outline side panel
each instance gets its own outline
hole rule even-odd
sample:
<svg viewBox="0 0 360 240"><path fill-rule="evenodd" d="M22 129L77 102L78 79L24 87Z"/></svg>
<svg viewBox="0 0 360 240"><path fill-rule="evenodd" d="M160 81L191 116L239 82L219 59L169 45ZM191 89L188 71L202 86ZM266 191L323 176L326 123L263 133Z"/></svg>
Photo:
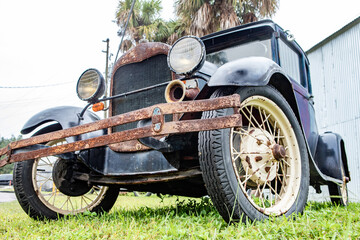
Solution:
<svg viewBox="0 0 360 240"><path fill-rule="evenodd" d="M299 85L295 82L293 82L293 87L298 106L299 114L305 135L306 138L309 146L312 157L316 156L315 155L316 148L318 139L318 135L319 135L315 117L315 111L313 105L311 100L310 102L310 96L307 91L306 89Z"/></svg>

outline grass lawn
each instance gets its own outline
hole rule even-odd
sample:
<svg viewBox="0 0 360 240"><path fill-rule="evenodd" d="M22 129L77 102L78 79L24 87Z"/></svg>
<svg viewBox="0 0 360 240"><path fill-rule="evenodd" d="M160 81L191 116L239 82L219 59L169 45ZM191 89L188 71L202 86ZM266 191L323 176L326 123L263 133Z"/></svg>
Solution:
<svg viewBox="0 0 360 240"><path fill-rule="evenodd" d="M347 208L334 206L329 203L321 203L309 202L303 214L295 219L280 218L267 221L248 224L226 224L208 199L199 199L168 197L161 199L155 196L147 197L136 197L129 195L120 195L115 206L109 213L101 215L94 215L89 212L81 215L67 217L57 221L48 221L42 222L33 220L26 215L16 201L8 203L0 203L0 239L7 239L320 239L355 239L360 238L360 203L351 203Z"/></svg>

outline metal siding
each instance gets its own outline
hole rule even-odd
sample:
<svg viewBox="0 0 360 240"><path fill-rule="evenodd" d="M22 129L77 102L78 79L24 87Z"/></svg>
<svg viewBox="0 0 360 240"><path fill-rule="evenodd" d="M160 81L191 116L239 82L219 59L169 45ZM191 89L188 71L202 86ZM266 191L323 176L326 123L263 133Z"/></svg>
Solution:
<svg viewBox="0 0 360 240"><path fill-rule="evenodd" d="M352 181L348 184L350 201L360 201L360 170L359 157L360 153L359 149L360 145L360 43L360 22L339 35L336 36L325 44L308 54L310 62L310 68L315 104L316 116L319 129L319 132L331 131L339 133L344 139ZM319 200L325 200L321 196Z"/></svg>

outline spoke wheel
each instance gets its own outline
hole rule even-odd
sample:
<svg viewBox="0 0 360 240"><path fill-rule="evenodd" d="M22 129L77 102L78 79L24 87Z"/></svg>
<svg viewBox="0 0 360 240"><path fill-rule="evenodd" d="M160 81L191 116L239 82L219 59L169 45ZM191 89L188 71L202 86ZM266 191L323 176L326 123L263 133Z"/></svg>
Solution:
<svg viewBox="0 0 360 240"><path fill-rule="evenodd" d="M96 186L88 186L85 184L76 186L75 194L65 194L58 189L56 184L53 180L55 168L57 161L66 161L54 156L49 156L16 163L14 167L14 189L19 202L22 207L27 214L36 219L56 219L65 215L81 213L87 211L99 212L104 211L109 211L117 199L118 193L118 188L114 187ZM65 140L50 141L47 146L54 146L64 144ZM71 188L67 192L71 193Z"/></svg>
<svg viewBox="0 0 360 240"><path fill-rule="evenodd" d="M95 206L102 200L102 197L108 188L101 186L93 186L85 189L85 193L78 196L69 196L62 193L56 186L53 179L53 172L54 164L58 161L63 161L57 157L51 156L46 157L35 159L33 164L32 171L33 181L32 181L34 189L42 203L47 207L53 211L63 215L74 214L83 212L87 210L91 210ZM54 141L47 143L48 146L55 146L63 144L66 141L62 140Z"/></svg>
<svg viewBox="0 0 360 240"><path fill-rule="evenodd" d="M248 220L261 220L272 216L289 215L303 211L308 194L309 178L309 170L306 147L301 129L294 114L284 98L273 87L264 87L242 88L235 91L240 94L242 101L240 111L243 122L242 127L202 132L199 135L200 164L203 172L203 177L209 194L218 210L226 221ZM233 114L233 109L223 109L204 113L202 118L210 118ZM232 93L223 89L214 93L213 98Z"/></svg>
<svg viewBox="0 0 360 240"><path fill-rule="evenodd" d="M271 100L262 96L252 96L243 102L240 112L243 118L244 125L241 128L231 129L230 138L231 158L235 173L241 189L247 198L256 209L267 215L273 215L277 216L287 212L296 200L297 193L299 192L301 176L301 160L299 148L295 134L286 116L278 106Z"/></svg>

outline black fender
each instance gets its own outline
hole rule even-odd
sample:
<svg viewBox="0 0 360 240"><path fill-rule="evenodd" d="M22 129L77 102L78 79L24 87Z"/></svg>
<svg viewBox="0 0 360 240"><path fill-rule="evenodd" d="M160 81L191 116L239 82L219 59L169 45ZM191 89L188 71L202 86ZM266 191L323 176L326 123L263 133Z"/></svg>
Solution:
<svg viewBox="0 0 360 240"><path fill-rule="evenodd" d="M61 128L60 124L53 124L51 125L45 126L37 131L31 136L36 136L47 133L53 132L59 130L61 130ZM34 144L36 145L33 145L17 149L13 150L13 154L22 153L30 151L38 150L48 148L49 146L38 144ZM53 156L59 157L63 159L69 159L67 160L76 159L76 155L74 153L70 152L67 153L57 154Z"/></svg>
<svg viewBox="0 0 360 240"><path fill-rule="evenodd" d="M343 167L346 178L347 177L350 179L350 173L348 167L347 157L346 155L344 141L340 135L332 132L325 132L319 136L318 144L316 149L315 160L316 163L321 172L328 176L343 181L341 169Z"/></svg>
<svg viewBox="0 0 360 240"><path fill-rule="evenodd" d="M267 58L263 57L249 57L236 60L225 64L218 68L214 74L213 74L208 83L208 86L212 87L217 86L264 86L268 84L272 75L276 73L280 73L286 75L283 71L280 66L273 61Z"/></svg>
<svg viewBox="0 0 360 240"><path fill-rule="evenodd" d="M79 107L65 106L60 107L56 107L44 110L36 114L27 121L23 127L21 131L22 134L27 134L31 132L41 125L51 122L57 122L51 125L54 130L65 129L77 126L83 124L94 122L101 119L95 114L87 110L81 120L78 116L83 109ZM101 136L105 134L107 130L101 130L93 132L84 134L77 136L70 137L66 139L69 142L73 142L77 141L91 138Z"/></svg>

